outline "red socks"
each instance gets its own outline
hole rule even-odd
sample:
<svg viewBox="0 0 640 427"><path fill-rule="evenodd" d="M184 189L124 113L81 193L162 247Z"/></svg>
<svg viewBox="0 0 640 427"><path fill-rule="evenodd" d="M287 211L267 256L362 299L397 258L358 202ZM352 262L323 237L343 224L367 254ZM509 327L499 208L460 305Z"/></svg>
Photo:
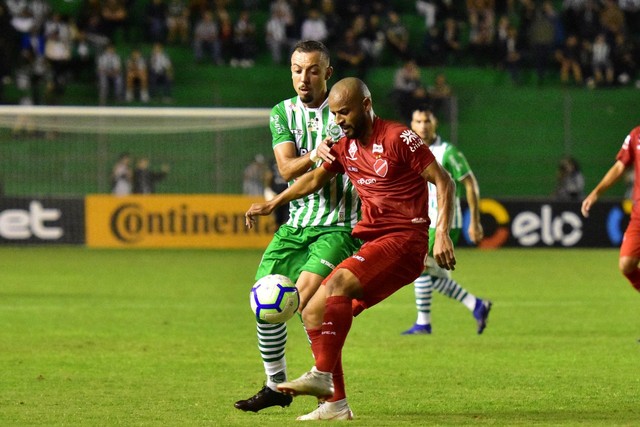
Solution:
<svg viewBox="0 0 640 427"><path fill-rule="evenodd" d="M351 298L344 296L332 296L327 298L322 328L322 334L320 350L317 354L314 350L316 357L316 367L319 371L330 372L334 371L341 356L341 352L352 323L353 317L353 313L351 303Z"/></svg>
<svg viewBox="0 0 640 427"><path fill-rule="evenodd" d="M624 274L631 284L636 290L640 292L640 269L635 269L634 271L628 274Z"/></svg>
<svg viewBox="0 0 640 427"><path fill-rule="evenodd" d="M328 399L328 401L333 402L346 398L346 393L344 379L344 374L341 359L341 352L332 373L333 374L334 394L332 398ZM315 360L321 351L321 345L322 329L307 329L307 334L311 343L311 347Z"/></svg>

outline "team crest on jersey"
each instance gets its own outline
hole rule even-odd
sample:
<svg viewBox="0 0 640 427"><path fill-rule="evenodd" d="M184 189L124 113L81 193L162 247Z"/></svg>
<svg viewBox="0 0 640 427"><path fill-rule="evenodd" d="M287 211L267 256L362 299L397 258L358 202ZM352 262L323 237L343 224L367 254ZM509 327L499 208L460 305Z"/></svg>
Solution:
<svg viewBox="0 0 640 427"><path fill-rule="evenodd" d="M388 171L388 164L387 160L383 159L377 159L374 164L373 166L375 173L381 177L385 177L387 175Z"/></svg>
<svg viewBox="0 0 640 427"><path fill-rule="evenodd" d="M348 150L348 154L347 158L350 160L357 160L356 153L357 155L358 148L357 144L355 140L352 140Z"/></svg>
<svg viewBox="0 0 640 427"><path fill-rule="evenodd" d="M317 132L319 128L319 118L315 117L310 119L307 125L307 129L310 131L315 132Z"/></svg>
<svg viewBox="0 0 640 427"><path fill-rule="evenodd" d="M383 147L382 144L379 144L373 143L372 150L372 154L381 153L382 155L383 151Z"/></svg>

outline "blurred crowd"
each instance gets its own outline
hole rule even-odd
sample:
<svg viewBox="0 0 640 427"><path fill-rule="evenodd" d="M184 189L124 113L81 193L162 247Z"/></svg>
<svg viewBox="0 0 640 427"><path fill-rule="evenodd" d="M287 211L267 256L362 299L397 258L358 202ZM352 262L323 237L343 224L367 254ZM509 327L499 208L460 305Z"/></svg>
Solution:
<svg viewBox="0 0 640 427"><path fill-rule="evenodd" d="M174 68L164 46L181 45L193 52L194 61L215 66L250 67L263 58L277 64L286 63L291 46L300 39L316 39L328 45L335 57L334 63L338 78L352 74L364 79L371 67L397 65L412 67L469 66L494 67L505 71L515 83L522 83L524 70L532 70L539 84L558 75L562 83L597 87L634 84L638 79L638 66L640 30L640 0L458 0L417 0L400 12L391 0L163 0L114 0L84 0L74 16L63 15L54 10L48 0L0 0L0 102L4 85L15 84L22 94L20 102L24 104L59 104L69 81L86 79L97 83L100 105L112 100L149 102L152 98L171 103ZM417 16L423 21L418 40L406 18ZM263 47L270 55L258 55Z"/></svg>

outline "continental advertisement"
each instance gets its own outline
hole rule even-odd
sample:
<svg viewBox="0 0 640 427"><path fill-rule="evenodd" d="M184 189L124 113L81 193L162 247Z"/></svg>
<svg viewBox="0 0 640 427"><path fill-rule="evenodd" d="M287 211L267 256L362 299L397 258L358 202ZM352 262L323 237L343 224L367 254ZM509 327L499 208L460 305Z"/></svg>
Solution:
<svg viewBox="0 0 640 427"><path fill-rule="evenodd" d="M266 248L274 232L274 220L270 217L261 217L257 219L256 227L249 229L245 226L244 214L253 202L263 201L263 198L231 195L148 195L117 197L110 195L90 195L86 197L85 208L86 215L85 224L87 246L97 248Z"/></svg>

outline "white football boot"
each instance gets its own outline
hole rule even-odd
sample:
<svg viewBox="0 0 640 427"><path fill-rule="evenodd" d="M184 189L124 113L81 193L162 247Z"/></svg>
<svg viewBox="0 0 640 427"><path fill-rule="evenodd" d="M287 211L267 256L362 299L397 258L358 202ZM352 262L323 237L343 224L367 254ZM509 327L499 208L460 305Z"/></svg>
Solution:
<svg viewBox="0 0 640 427"><path fill-rule="evenodd" d="M349 407L346 398L335 402L326 402L322 403L313 411L308 414L300 416L296 419L301 421L316 420L352 420L354 417L353 413Z"/></svg>
<svg viewBox="0 0 640 427"><path fill-rule="evenodd" d="M300 395L311 395L316 397L320 400L325 400L333 395L334 389L332 378L332 373L319 371L314 366L311 370L295 380L278 384L277 389L281 392L295 396Z"/></svg>

